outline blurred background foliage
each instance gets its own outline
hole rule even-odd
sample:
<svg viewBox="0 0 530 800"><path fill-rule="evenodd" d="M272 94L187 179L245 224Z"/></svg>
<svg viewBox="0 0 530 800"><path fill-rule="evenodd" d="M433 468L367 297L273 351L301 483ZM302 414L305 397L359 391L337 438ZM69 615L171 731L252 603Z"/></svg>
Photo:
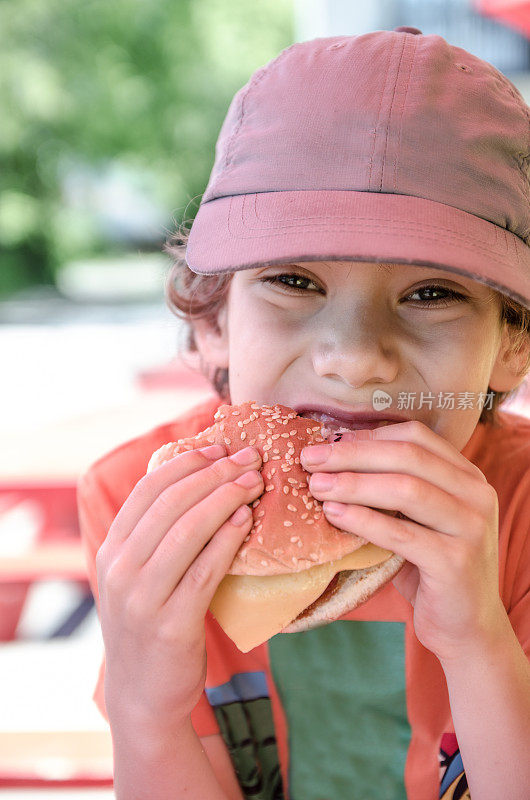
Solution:
<svg viewBox="0 0 530 800"><path fill-rule="evenodd" d="M143 252L159 252L169 233L184 220L192 221L213 164L215 141L233 94L246 82L252 72L293 42L292 0L90 0L2 0L0 8L0 297L34 284L53 285L59 269L70 261Z"/></svg>

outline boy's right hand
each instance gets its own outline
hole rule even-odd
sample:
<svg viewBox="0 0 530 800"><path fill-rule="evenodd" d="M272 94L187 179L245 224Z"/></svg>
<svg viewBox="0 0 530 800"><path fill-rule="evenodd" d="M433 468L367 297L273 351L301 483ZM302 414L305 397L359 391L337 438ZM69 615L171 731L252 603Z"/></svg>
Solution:
<svg viewBox="0 0 530 800"><path fill-rule="evenodd" d="M264 491L259 452L254 448L255 459L250 465L242 465L227 457L225 446L217 446L222 454L209 461L203 453L206 448L181 453L146 475L136 485L117 515L96 555L96 564L100 606L100 619L105 648L105 702L110 719L135 719L149 725L166 729L179 726L197 704L204 688L206 669L204 618L216 590L251 528L252 516L249 507L244 523L236 527L229 519L239 507L254 502ZM259 479L254 487L248 488L235 481L245 474L253 474Z"/></svg>

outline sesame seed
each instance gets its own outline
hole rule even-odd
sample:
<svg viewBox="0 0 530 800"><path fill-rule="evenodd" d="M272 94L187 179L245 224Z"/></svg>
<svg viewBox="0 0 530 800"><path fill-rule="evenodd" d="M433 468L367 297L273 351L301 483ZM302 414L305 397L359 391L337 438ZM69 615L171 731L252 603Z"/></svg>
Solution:
<svg viewBox="0 0 530 800"><path fill-rule="evenodd" d="M277 433L275 434L273 434L271 438L274 440L278 439L279 437L280 439L281 434Z"/></svg>
<svg viewBox="0 0 530 800"><path fill-rule="evenodd" d="M260 499L259 498L252 503L252 508L256 508L260 503Z"/></svg>
<svg viewBox="0 0 530 800"><path fill-rule="evenodd" d="M281 465L281 468L284 473L290 472L291 470L291 465L290 467L287 463L286 465Z"/></svg>
<svg viewBox="0 0 530 800"><path fill-rule="evenodd" d="M298 481L296 479L292 478L287 478L288 482L292 484L298 483Z"/></svg>
<svg viewBox="0 0 530 800"><path fill-rule="evenodd" d="M296 512L297 510L296 506L292 505L293 504L288 504L287 507L287 509L293 512Z"/></svg>
<svg viewBox="0 0 530 800"><path fill-rule="evenodd" d="M272 484L270 484L266 486L265 489L266 492L272 491L274 489L274 485Z"/></svg>
<svg viewBox="0 0 530 800"><path fill-rule="evenodd" d="M248 542L250 538L250 534L246 536L244 540L244 542Z"/></svg>
<svg viewBox="0 0 530 800"><path fill-rule="evenodd" d="M293 436L295 436L297 433L297 431L293 429L293 430L290 431L290 435Z"/></svg>
<svg viewBox="0 0 530 800"><path fill-rule="evenodd" d="M289 487L284 485L282 488L284 493L287 494L289 493Z"/></svg>
<svg viewBox="0 0 530 800"><path fill-rule="evenodd" d="M232 415L235 416L240 415L241 412L240 409L237 409L232 411Z"/></svg>
<svg viewBox="0 0 530 800"><path fill-rule="evenodd" d="M273 451L273 453L279 454L280 452L281 451L277 448L274 448Z"/></svg>
<svg viewBox="0 0 530 800"><path fill-rule="evenodd" d="M291 559L293 564L296 565L298 564L298 560L297 558L293 556Z"/></svg>
<svg viewBox="0 0 530 800"><path fill-rule="evenodd" d="M306 520L306 524L312 524L314 523L314 519L310 519L312 518Z"/></svg>
<svg viewBox="0 0 530 800"><path fill-rule="evenodd" d="M284 520L284 523L283 523L285 527L288 527L293 525L293 523L292 521Z"/></svg>
<svg viewBox="0 0 530 800"><path fill-rule="evenodd" d="M281 437L284 438L289 438L290 436L290 434L286 432L282 433L281 432Z"/></svg>
<svg viewBox="0 0 530 800"><path fill-rule="evenodd" d="M266 439L268 437L264 434L260 433L259 435L258 433L258 438L262 440Z"/></svg>
<svg viewBox="0 0 530 800"><path fill-rule="evenodd" d="M240 436L241 440L244 440L246 437L246 432L243 431Z"/></svg>
<svg viewBox="0 0 530 800"><path fill-rule="evenodd" d="M249 445L251 446L255 445L256 439L254 438L249 441Z"/></svg>
<svg viewBox="0 0 530 800"><path fill-rule="evenodd" d="M265 515L265 511L264 510L260 510L257 514L257 517L260 518L264 516Z"/></svg>
<svg viewBox="0 0 530 800"><path fill-rule="evenodd" d="M224 438L224 441L226 445L230 445L231 444L231 440L228 438Z"/></svg>
<svg viewBox="0 0 530 800"><path fill-rule="evenodd" d="M242 428L243 427L243 423L242 421L238 421L237 424L238 426Z"/></svg>
<svg viewBox="0 0 530 800"><path fill-rule="evenodd" d="M301 515L301 519L304 520L308 517L308 513L304 513Z"/></svg>
<svg viewBox="0 0 530 800"><path fill-rule="evenodd" d="M294 536L290 537L290 543L297 543L295 542L300 541L300 537L298 536Z"/></svg>
<svg viewBox="0 0 530 800"><path fill-rule="evenodd" d="M279 455L274 455L271 460L281 460L281 456Z"/></svg>
<svg viewBox="0 0 530 800"><path fill-rule="evenodd" d="M260 560L262 561L260 562L262 566L266 566L268 565L268 561L264 560Z"/></svg>
<svg viewBox="0 0 530 800"><path fill-rule="evenodd" d="M268 460L268 454L266 451L263 455L262 459L263 463L266 463Z"/></svg>
<svg viewBox="0 0 530 800"><path fill-rule="evenodd" d="M260 535L258 535L257 538L257 540L259 544L263 544L263 537Z"/></svg>
<svg viewBox="0 0 530 800"><path fill-rule="evenodd" d="M276 470L275 466L274 469L273 467L270 474L271 476L275 474Z"/></svg>

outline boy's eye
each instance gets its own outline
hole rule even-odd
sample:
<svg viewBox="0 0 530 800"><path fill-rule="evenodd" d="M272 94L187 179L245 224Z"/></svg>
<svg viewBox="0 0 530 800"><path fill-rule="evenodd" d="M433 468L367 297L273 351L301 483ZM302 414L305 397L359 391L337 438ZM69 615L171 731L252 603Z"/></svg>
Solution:
<svg viewBox="0 0 530 800"><path fill-rule="evenodd" d="M410 298L414 295L430 294L437 295L437 298L431 299L427 298L422 301L422 307L426 307L435 305L439 307L444 307L450 305L452 301L466 300L465 296L447 287L436 285L428 285L416 289L406 297ZM440 297L440 293L445 296Z"/></svg>
<svg viewBox="0 0 530 800"><path fill-rule="evenodd" d="M317 286L309 277L295 273L285 273L271 276L260 279L264 283L277 284L296 293L307 292L307 287L298 285L291 285L283 282L281 279L285 278L288 280L292 279L294 283L308 283Z"/></svg>
<svg viewBox="0 0 530 800"><path fill-rule="evenodd" d="M465 296L447 287L433 284L417 288L406 297L405 300L412 298L415 295L423 295L423 299L419 301L419 307L431 307L429 306L445 307L452 304L452 301L466 300ZM295 273L284 273L266 277L259 279L264 283L277 284L289 292L300 293L314 292L314 290L309 290L305 284L311 284L316 285L311 279L306 276ZM417 305L418 301L411 301ZM322 291L317 286L317 291Z"/></svg>

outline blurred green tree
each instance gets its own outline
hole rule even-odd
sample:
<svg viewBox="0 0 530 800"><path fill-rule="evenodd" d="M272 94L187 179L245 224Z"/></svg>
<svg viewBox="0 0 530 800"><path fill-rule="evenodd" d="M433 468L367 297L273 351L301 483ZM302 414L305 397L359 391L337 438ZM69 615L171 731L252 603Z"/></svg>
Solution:
<svg viewBox="0 0 530 800"><path fill-rule="evenodd" d="M0 10L0 297L31 284L53 284L57 269L69 260L139 250L159 250L169 231L183 220L193 220L213 162L215 140L232 95L245 83L252 72L293 41L292 0L12 0L2 0Z"/></svg>

